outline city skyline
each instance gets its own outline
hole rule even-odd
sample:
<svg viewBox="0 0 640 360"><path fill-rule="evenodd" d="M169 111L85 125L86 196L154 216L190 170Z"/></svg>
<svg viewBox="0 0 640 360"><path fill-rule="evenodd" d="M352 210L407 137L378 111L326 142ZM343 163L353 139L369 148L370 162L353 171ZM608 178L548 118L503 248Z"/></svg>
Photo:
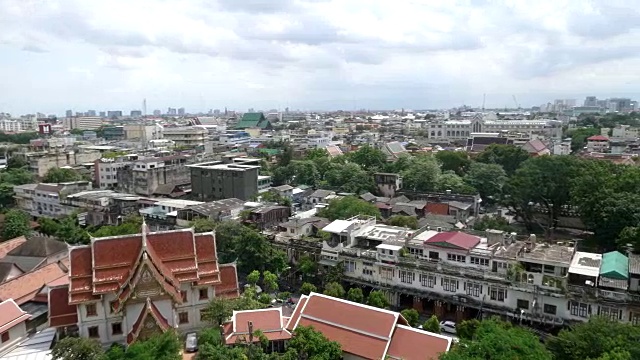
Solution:
<svg viewBox="0 0 640 360"><path fill-rule="evenodd" d="M291 108L305 110L431 108L448 108L464 105L480 107L486 94L486 108L514 107L512 96L524 107L538 106L554 99L578 99L578 103L587 96L640 98L637 88L640 41L636 36L640 15L631 2L540 1L532 5L458 1L367 2L357 1L284 0L220 1L212 3L144 0L134 3L119 1L85 3L77 1L35 3L31 1L0 0L3 11L0 15L0 76L5 80L0 95L0 111L16 114L41 112L62 115L68 110L142 110L142 99L147 98L147 115L155 109L184 107L194 113L216 108L245 109Z"/></svg>

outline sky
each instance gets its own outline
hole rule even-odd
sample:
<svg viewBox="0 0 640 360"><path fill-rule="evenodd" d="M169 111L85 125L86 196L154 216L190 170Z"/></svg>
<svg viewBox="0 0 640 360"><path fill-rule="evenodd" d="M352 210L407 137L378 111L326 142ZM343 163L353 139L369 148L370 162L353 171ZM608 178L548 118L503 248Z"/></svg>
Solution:
<svg viewBox="0 0 640 360"><path fill-rule="evenodd" d="M0 0L0 111L15 114L41 112L63 115L65 110L141 110L143 99L147 98L147 110L185 107L189 113L214 109L298 109L302 110L407 109L447 108L464 105L481 107L486 93L486 107L515 107L513 95L522 106L535 106L559 98L610 97L640 97L640 14L638 1L598 0L467 0L14 0Z"/></svg>

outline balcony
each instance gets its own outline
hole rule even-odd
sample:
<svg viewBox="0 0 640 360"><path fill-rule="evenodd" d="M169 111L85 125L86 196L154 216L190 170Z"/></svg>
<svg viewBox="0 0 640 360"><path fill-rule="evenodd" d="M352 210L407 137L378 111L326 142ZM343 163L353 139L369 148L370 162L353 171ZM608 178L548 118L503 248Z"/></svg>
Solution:
<svg viewBox="0 0 640 360"><path fill-rule="evenodd" d="M442 262L419 259L415 259L403 257L399 257L399 262L401 265L435 272L474 278L481 279L502 281L506 282L508 281L507 274L466 267L456 266L450 265Z"/></svg>

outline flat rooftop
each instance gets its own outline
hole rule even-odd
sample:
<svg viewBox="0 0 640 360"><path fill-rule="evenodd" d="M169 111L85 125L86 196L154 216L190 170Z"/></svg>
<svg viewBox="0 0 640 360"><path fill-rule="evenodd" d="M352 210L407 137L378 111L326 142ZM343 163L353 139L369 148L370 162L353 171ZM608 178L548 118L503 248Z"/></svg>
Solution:
<svg viewBox="0 0 640 360"><path fill-rule="evenodd" d="M558 265L570 266L574 253L574 247L564 245L540 243L535 245L535 248L529 252L525 251L519 254L519 261L527 261L545 263L552 263Z"/></svg>
<svg viewBox="0 0 640 360"><path fill-rule="evenodd" d="M576 252L574 257L569 268L569 273L593 277L596 278L599 276L600 267L602 260L602 254L591 253L583 252Z"/></svg>
<svg viewBox="0 0 640 360"><path fill-rule="evenodd" d="M209 169L225 171L242 171L254 169L260 169L260 165L250 165L234 163L229 164L225 164L216 160L215 162L210 162L202 163L187 165L187 167L203 169Z"/></svg>

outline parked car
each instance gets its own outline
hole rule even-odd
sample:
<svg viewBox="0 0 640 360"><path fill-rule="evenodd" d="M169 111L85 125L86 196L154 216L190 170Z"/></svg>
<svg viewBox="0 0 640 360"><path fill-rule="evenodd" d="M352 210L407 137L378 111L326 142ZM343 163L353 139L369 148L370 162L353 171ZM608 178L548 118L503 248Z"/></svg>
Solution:
<svg viewBox="0 0 640 360"><path fill-rule="evenodd" d="M185 351L188 352L194 352L198 351L198 347L197 334L194 332L190 332L192 333L187 333L186 337L185 346Z"/></svg>
<svg viewBox="0 0 640 360"><path fill-rule="evenodd" d="M452 321L441 321L440 324L440 328L441 332L446 332L452 334L456 334L456 323Z"/></svg>

